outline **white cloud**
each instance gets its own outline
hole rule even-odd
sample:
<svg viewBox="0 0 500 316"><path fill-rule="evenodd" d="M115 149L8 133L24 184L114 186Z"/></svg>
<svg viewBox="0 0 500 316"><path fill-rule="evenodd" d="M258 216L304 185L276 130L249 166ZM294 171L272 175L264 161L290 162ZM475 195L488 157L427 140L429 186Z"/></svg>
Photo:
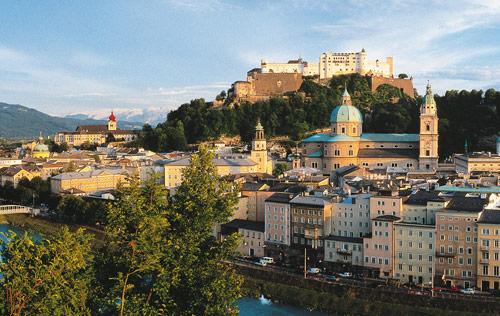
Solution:
<svg viewBox="0 0 500 316"><path fill-rule="evenodd" d="M107 66L111 64L111 61L107 58L91 52L85 52L81 51L73 54L70 59L70 62L75 65L81 67L102 67Z"/></svg>

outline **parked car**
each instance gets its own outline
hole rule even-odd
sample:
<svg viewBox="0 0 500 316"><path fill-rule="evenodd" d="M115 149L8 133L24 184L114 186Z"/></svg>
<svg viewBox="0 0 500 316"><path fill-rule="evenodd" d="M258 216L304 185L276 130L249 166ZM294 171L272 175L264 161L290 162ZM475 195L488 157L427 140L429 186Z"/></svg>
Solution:
<svg viewBox="0 0 500 316"><path fill-rule="evenodd" d="M312 267L308 269L307 272L311 274L316 274L320 273L320 270L321 269Z"/></svg>
<svg viewBox="0 0 500 316"><path fill-rule="evenodd" d="M325 275L324 278L326 281L333 282L337 281L337 280L336 276L332 275Z"/></svg>
<svg viewBox="0 0 500 316"><path fill-rule="evenodd" d="M265 262L267 264L273 264L275 263L273 258L269 257L261 257L260 260L260 262Z"/></svg>
<svg viewBox="0 0 500 316"><path fill-rule="evenodd" d="M266 263L259 260L260 261L255 261L254 264L265 267L267 264Z"/></svg>
<svg viewBox="0 0 500 316"><path fill-rule="evenodd" d="M464 294L468 294L472 295L476 293L475 292L474 288L467 288L465 289L461 289L460 292Z"/></svg>
<svg viewBox="0 0 500 316"><path fill-rule="evenodd" d="M337 274L341 277L346 278L350 278L352 277L352 273L350 272L345 272Z"/></svg>

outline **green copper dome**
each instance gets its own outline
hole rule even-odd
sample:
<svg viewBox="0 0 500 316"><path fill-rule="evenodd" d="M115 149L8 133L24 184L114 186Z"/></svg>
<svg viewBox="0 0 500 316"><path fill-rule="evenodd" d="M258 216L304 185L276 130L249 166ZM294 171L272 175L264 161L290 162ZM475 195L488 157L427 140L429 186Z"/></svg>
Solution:
<svg viewBox="0 0 500 316"><path fill-rule="evenodd" d="M333 123L342 122L351 122L362 123L363 121L361 112L354 106L350 105L340 105L336 107L335 107L331 114L330 119L330 123L335 124Z"/></svg>

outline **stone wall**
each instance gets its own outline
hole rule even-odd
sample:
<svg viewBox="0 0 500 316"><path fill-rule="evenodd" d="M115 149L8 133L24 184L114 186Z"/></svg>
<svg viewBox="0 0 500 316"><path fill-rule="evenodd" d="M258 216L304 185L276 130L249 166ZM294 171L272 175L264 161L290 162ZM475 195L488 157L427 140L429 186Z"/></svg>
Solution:
<svg viewBox="0 0 500 316"><path fill-rule="evenodd" d="M371 92L375 92L377 88L381 85L386 84L396 87L403 91L404 93L413 98L415 97L412 79L388 78L377 76L372 76L371 79Z"/></svg>

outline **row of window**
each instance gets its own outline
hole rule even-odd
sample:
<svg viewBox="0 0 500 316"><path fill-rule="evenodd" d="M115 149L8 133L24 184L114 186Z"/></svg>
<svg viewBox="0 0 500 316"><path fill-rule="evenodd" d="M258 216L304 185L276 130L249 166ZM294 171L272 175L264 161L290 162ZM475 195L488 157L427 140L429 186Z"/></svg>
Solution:
<svg viewBox="0 0 500 316"><path fill-rule="evenodd" d="M344 217L346 218L350 217L348 218L353 218L353 213L348 213L344 213ZM342 218L342 214L340 211L337 215L337 217ZM363 217L363 212L359 212L359 217ZM365 215L365 217L369 217L369 212L366 212ZM349 214L349 216L347 215Z"/></svg>
<svg viewBox="0 0 500 316"><path fill-rule="evenodd" d="M308 210L298 209L294 209L293 212L295 214L303 214L312 215L323 216L323 211L317 210Z"/></svg>
<svg viewBox="0 0 500 316"><path fill-rule="evenodd" d="M306 219L304 217L300 217L300 223L305 223L315 225L323 225L323 221L322 219L312 218L307 218L307 222ZM293 222L297 223L298 221L299 223L299 217L297 216L293 216Z"/></svg>

